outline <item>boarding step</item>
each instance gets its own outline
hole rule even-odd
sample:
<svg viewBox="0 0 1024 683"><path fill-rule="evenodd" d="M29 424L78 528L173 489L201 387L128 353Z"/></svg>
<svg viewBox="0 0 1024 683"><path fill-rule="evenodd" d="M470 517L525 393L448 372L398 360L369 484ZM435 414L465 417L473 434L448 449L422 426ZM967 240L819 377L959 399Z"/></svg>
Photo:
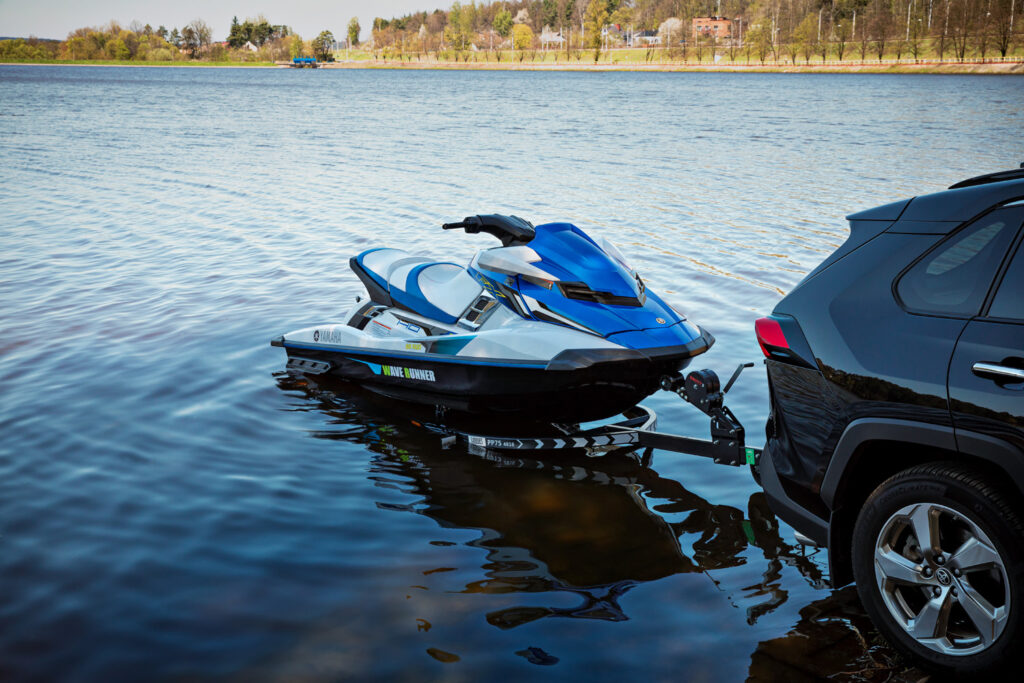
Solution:
<svg viewBox="0 0 1024 683"><path fill-rule="evenodd" d="M290 357L287 362L286 369L293 370L308 374L317 375L323 374L327 372L331 369L331 364L328 362L296 357Z"/></svg>

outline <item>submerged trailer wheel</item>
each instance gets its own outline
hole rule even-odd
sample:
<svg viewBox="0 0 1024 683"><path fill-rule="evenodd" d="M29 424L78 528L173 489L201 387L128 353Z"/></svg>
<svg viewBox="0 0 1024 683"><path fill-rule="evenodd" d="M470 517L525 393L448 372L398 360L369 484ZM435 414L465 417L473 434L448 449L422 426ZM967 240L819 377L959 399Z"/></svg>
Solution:
<svg viewBox="0 0 1024 683"><path fill-rule="evenodd" d="M852 539L853 565L859 596L877 627L894 645L926 667L941 674L970 675L999 672L1014 664L1014 651L1024 643L1024 525L1017 510L1003 492L986 479L955 463L935 463L911 468L888 479L871 494L859 514Z"/></svg>

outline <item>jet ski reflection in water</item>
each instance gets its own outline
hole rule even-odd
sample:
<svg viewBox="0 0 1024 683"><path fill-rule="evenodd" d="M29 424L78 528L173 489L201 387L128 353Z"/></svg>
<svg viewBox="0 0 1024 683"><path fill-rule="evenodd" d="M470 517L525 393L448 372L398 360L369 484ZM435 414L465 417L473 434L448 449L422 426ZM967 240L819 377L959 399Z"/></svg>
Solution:
<svg viewBox="0 0 1024 683"><path fill-rule="evenodd" d="M425 515L442 527L479 531L480 536L466 544L486 551L478 571L465 567L459 593L521 594L532 603L488 612L484 618L495 627L507 630L538 619L553 617L620 621L628 619L620 600L633 586L675 575L733 569L754 563L765 565L762 582L748 585L749 575L740 571L743 583L731 586L729 572L714 573L714 579L751 623L786 602L789 593L783 586L782 567L791 565L813 586L824 587L821 568L799 548L785 542L761 491L750 496L747 510L712 504L619 451L594 460L581 449L560 451L557 458L520 457L489 450L482 458L443 448L422 421L429 410L406 405L397 413L394 403L335 378L282 373L276 378L281 389L295 397L288 410L320 411L327 419L323 429L312 432L313 437L363 444L375 454L368 472L371 480L408 482L409 505L379 503L382 508ZM536 594L551 593L552 606L537 606ZM565 594L578 595L578 605L564 606Z"/></svg>
<svg viewBox="0 0 1024 683"><path fill-rule="evenodd" d="M349 265L365 286L369 299L357 301L341 321L309 326L273 339L272 344L286 349L289 369L311 374L340 376L389 397L477 415L499 415L523 420L570 424L607 418L627 410L658 389L660 378L679 372L714 343L714 338L647 289L642 279L613 245L564 222L536 226L515 216L481 215L442 227L495 236L502 245L478 252L467 266L435 261L394 248L373 248L352 258Z"/></svg>

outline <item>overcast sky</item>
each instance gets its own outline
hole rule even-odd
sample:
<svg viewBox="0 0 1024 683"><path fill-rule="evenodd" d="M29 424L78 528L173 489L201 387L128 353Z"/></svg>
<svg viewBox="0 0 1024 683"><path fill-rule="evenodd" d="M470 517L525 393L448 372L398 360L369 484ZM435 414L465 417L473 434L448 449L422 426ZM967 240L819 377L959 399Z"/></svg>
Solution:
<svg viewBox="0 0 1024 683"><path fill-rule="evenodd" d="M359 18L364 38L368 37L372 20L375 16L390 17L414 11L448 8L451 0L166 0L159 2L132 0L0 0L0 36L26 37L33 35L44 38L64 39L71 30L79 27L105 24L112 19L127 24L134 20L150 24L155 28L162 24L168 28L180 27L199 17L212 27L215 41L226 39L232 17L237 15L240 20L262 14L273 24L286 24L308 40L327 28L339 38L344 34L349 20L353 15Z"/></svg>

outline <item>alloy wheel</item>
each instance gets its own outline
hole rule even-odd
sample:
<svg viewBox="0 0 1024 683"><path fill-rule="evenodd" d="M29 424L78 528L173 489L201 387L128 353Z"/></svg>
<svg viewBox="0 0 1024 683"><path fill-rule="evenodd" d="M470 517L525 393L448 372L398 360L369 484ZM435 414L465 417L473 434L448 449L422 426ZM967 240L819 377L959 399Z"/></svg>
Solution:
<svg viewBox="0 0 1024 683"><path fill-rule="evenodd" d="M1004 560L990 539L974 520L946 506L930 503L917 503L900 508L883 524L874 548L874 567L877 586L891 615L900 626L921 645L944 655L971 655L986 649L999 638L1009 620L1010 588Z"/></svg>

